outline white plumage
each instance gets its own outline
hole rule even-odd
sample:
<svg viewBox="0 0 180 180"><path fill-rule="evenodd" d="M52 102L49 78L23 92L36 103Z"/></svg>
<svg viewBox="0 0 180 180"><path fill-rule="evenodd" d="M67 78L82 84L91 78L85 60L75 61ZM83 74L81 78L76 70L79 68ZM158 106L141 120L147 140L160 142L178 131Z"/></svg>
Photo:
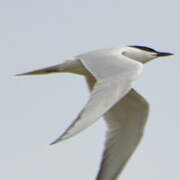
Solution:
<svg viewBox="0 0 180 180"><path fill-rule="evenodd" d="M159 52L153 49L142 46L129 46L125 47L120 47L108 49L103 49L90 52L76 56L71 60L66 61L62 64L34 71L19 75L38 75L50 73L56 73L67 72L79 74L85 76L89 88L91 92L91 95L87 103L75 120L64 133L51 144L53 144L71 137L75 135L88 127L101 117L103 116L107 124L108 128L103 156L99 171L96 180L115 180L134 151L140 141L148 115L149 106L146 100L133 89L133 85L134 83L142 72L144 63L161 56L173 55L171 53Z"/></svg>

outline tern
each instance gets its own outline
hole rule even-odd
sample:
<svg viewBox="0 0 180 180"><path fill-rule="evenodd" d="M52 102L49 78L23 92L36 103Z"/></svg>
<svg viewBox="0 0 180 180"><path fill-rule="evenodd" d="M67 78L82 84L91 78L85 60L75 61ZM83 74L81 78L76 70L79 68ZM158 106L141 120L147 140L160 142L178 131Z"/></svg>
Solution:
<svg viewBox="0 0 180 180"><path fill-rule="evenodd" d="M107 129L103 155L98 174L97 175L96 180L116 180L119 176L125 165L135 150L143 135L144 127L148 118L149 104L133 87L134 83L138 78L142 72L144 64L156 58L173 55L172 53L164 52L160 52L148 47L132 45L130 46L118 47L106 49L101 49L92 51L72 57L61 64L17 75L40 75L52 73L73 73L85 76L88 87L91 93L88 101L73 123L66 129L64 133L53 142L51 144L55 144L61 141L69 138L79 133L90 126L101 117L103 117L107 125Z"/></svg>

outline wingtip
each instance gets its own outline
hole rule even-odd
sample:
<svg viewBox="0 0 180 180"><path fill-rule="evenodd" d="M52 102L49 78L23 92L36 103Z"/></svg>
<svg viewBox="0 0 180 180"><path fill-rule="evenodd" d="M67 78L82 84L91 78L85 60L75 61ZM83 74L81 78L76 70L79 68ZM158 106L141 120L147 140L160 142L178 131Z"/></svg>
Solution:
<svg viewBox="0 0 180 180"><path fill-rule="evenodd" d="M30 72L26 73L17 74L14 76L28 76L39 75L46 74L44 73L39 73L33 72Z"/></svg>
<svg viewBox="0 0 180 180"><path fill-rule="evenodd" d="M54 141L49 144L51 146L56 144L57 142Z"/></svg>
<svg viewBox="0 0 180 180"><path fill-rule="evenodd" d="M54 143L50 143L49 146L55 145L54 144Z"/></svg>
<svg viewBox="0 0 180 180"><path fill-rule="evenodd" d="M31 71L31 72L22 73L18 74L15 74L15 76L24 76L37 75L41 75L43 73L39 73L35 71Z"/></svg>
<svg viewBox="0 0 180 180"><path fill-rule="evenodd" d="M62 137L59 138L49 144L51 146L61 142L64 140Z"/></svg>
<svg viewBox="0 0 180 180"><path fill-rule="evenodd" d="M13 76L23 76L27 74L24 73L20 73L22 74L16 74Z"/></svg>

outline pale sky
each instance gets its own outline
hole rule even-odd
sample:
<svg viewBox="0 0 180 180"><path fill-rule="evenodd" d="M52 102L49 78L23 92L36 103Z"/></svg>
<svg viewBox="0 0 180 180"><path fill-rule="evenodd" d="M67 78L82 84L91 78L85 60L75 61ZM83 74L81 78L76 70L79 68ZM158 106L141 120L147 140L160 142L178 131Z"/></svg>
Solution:
<svg viewBox="0 0 180 180"><path fill-rule="evenodd" d="M159 50L172 52L176 56L158 59L146 65L141 77L135 85L135 89L143 95L149 102L151 106L149 119L146 128L144 138L119 178L121 180L143 179L150 180L159 180L180 179L180 159L180 125L179 110L180 106L179 99L180 85L179 81L180 73L179 37L180 27L179 23L180 11L179 12L180 2L176 0L167 1L161 0L138 0L134 1L126 0L50 0L33 0L29 1L19 0L0 1L0 80L1 84L0 103L1 112L0 139L1 144L0 153L0 179L7 180L91 180L95 179L99 165L103 148L105 128L104 121L100 120L88 129L75 137L53 146L47 145L61 134L74 119L85 103L88 97L88 91L84 79L79 76L68 74L59 74L37 77L15 77L14 74L20 73L60 63L70 57L93 49L126 45L145 45Z"/></svg>

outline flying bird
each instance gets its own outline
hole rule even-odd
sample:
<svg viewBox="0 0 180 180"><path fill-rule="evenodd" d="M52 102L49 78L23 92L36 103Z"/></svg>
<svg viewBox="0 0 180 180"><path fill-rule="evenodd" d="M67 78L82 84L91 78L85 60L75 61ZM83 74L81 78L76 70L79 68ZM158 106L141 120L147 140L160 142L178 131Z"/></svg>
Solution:
<svg viewBox="0 0 180 180"><path fill-rule="evenodd" d="M98 174L97 175L96 180L116 180L130 157L141 140L146 122L148 117L149 105L145 98L142 97L133 87L134 83L138 78L142 72L144 64L156 58L172 55L172 53L160 52L148 47L131 45L131 46L118 47L106 49L101 49L92 51L82 54L73 57L61 64L17 75L40 75L52 73L73 73L81 75L85 77L89 89L91 93L88 101L85 106L71 125L66 129L64 133L53 142L50 144L52 145L69 138L79 133L90 126L101 117L104 117L108 128L107 131L103 155Z"/></svg>

